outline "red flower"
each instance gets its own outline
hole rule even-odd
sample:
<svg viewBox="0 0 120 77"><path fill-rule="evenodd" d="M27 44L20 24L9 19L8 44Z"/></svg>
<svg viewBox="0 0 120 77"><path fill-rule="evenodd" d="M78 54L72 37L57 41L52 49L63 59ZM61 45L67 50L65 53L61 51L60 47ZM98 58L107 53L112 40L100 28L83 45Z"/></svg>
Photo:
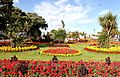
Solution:
<svg viewBox="0 0 120 77"><path fill-rule="evenodd" d="M2 72L2 68L0 68L0 72Z"/></svg>
<svg viewBox="0 0 120 77"><path fill-rule="evenodd" d="M19 75L21 76L24 75L20 72L22 71L18 71Z"/></svg>
<svg viewBox="0 0 120 77"><path fill-rule="evenodd" d="M118 72L118 76L120 76L120 72Z"/></svg>
<svg viewBox="0 0 120 77"><path fill-rule="evenodd" d="M42 51L45 53L56 54L74 54L80 52L78 51L73 49L65 48L57 48L55 49L50 49Z"/></svg>

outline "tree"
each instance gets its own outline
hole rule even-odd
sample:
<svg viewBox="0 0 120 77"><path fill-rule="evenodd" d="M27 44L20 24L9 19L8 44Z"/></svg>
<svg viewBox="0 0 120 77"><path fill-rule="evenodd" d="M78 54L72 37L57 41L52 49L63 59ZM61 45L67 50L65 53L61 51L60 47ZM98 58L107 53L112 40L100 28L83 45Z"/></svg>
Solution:
<svg viewBox="0 0 120 77"><path fill-rule="evenodd" d="M73 34L72 32L68 32L66 37L68 38L72 38Z"/></svg>
<svg viewBox="0 0 120 77"><path fill-rule="evenodd" d="M102 37L106 37L107 38L103 40L106 41L103 45L105 45L102 47L106 47L109 48L110 39L114 36L115 36L118 31L117 24L117 18L116 14L115 16L110 12L109 12L103 16L100 16L99 18L99 22L102 27L102 34L101 34L99 39ZM99 41L100 43L99 44L103 43L102 42L100 39Z"/></svg>
<svg viewBox="0 0 120 77"><path fill-rule="evenodd" d="M46 30L48 26L44 18L41 17L43 16L39 16L35 13L28 13L28 16L31 21L29 25L30 25L30 27L27 33L29 33L27 34L33 37L33 40L37 40L37 38L41 36L41 33L40 28L43 29L45 29Z"/></svg>
<svg viewBox="0 0 120 77"><path fill-rule="evenodd" d="M50 33L52 34L52 38L55 40L57 40L60 44L60 42L65 40L66 36L66 32L65 29L63 29L59 28L58 30L53 29L53 31L52 29Z"/></svg>
<svg viewBox="0 0 120 77"><path fill-rule="evenodd" d="M107 43L106 45L107 41L107 34L105 32L101 32L99 36L98 37L98 41L99 47L105 48L106 46L107 48Z"/></svg>
<svg viewBox="0 0 120 77"><path fill-rule="evenodd" d="M53 36L49 33L51 32L47 32L47 34L43 34L44 39L41 40L41 42L52 42L53 40L51 36Z"/></svg>
<svg viewBox="0 0 120 77"><path fill-rule="evenodd" d="M73 39L79 38L79 32L77 31L73 32L69 32L67 35L68 38L75 38Z"/></svg>
<svg viewBox="0 0 120 77"><path fill-rule="evenodd" d="M26 27L27 15L24 11L23 13L22 10L16 7L12 7L14 8L11 10L13 10L11 15L11 19L8 25L7 26L6 31L7 29L6 34L8 35L10 35L8 36L12 39L12 43L14 44L14 46L23 44L24 43L23 39L26 37L22 36L23 34L24 31L25 33Z"/></svg>
<svg viewBox="0 0 120 77"><path fill-rule="evenodd" d="M15 47L17 43L23 43L23 41L24 37L22 36L25 32L26 33L29 35L34 37L36 41L37 37L39 37L41 35L41 31L39 30L40 28L43 29L47 29L48 25L47 26L46 22L44 18L41 17L43 16L38 16L37 14L33 13L26 13L22 11L22 10L18 8L13 6L13 0L0 0L0 21L1 19L0 24L0 30L2 31L12 39L13 44L16 44L14 45Z"/></svg>
<svg viewBox="0 0 120 77"><path fill-rule="evenodd" d="M12 10L13 6L12 3L13 5L13 0L0 0L0 30L4 32L6 32L8 30L6 29L9 24L11 20Z"/></svg>
<svg viewBox="0 0 120 77"><path fill-rule="evenodd" d="M72 37L76 39L77 38L79 38L79 33L80 32L76 31L74 33L73 31L73 36Z"/></svg>
<svg viewBox="0 0 120 77"><path fill-rule="evenodd" d="M13 0L0 0L0 20L1 18L0 25L0 30L3 31L7 36L8 34L10 39L11 38L13 43L17 44L15 43L18 42L17 39L18 38L17 35L22 29L23 31L24 26L25 25L21 24L21 21L23 23L24 22L23 18L25 13L23 12L22 11L22 10L18 8L13 6Z"/></svg>

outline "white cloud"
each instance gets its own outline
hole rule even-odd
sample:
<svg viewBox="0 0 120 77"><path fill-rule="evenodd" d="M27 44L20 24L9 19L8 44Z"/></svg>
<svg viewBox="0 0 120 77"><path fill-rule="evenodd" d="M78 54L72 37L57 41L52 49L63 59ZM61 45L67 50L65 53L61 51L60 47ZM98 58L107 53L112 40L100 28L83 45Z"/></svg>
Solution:
<svg viewBox="0 0 120 77"><path fill-rule="evenodd" d="M83 24L81 25L86 24L88 24L92 22L93 22L93 18L92 20L89 16L90 11L91 13L91 7L87 5L85 6L79 5L75 5L77 6L68 3L67 4L68 0L59 0L53 3L46 2L42 2L39 4L35 6L34 11L36 13L44 17L48 23L49 29L49 30L57 27L60 27L61 23L61 19L62 21L63 19L67 28L70 27L74 27L79 26L76 24ZM73 24L75 25L72 25Z"/></svg>
<svg viewBox="0 0 120 77"><path fill-rule="evenodd" d="M19 3L19 0L13 0L14 3Z"/></svg>
<svg viewBox="0 0 120 77"><path fill-rule="evenodd" d="M109 12L111 10L103 10L99 13L97 14L99 15L103 15Z"/></svg>
<svg viewBox="0 0 120 77"><path fill-rule="evenodd" d="M58 5L62 5L66 3L67 2L69 1L67 0L59 0L53 4Z"/></svg>

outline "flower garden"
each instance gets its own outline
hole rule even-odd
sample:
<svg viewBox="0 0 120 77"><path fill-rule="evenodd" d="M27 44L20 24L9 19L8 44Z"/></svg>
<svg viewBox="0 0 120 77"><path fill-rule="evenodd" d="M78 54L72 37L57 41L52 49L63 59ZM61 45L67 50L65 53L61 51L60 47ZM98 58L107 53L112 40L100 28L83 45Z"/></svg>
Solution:
<svg viewBox="0 0 120 77"><path fill-rule="evenodd" d="M88 46L84 48L84 49L88 51L95 52L107 53L108 55L108 53L113 54L120 54L120 47L116 47L106 48L99 48L95 46Z"/></svg>
<svg viewBox="0 0 120 77"><path fill-rule="evenodd" d="M108 12L108 13L98 18L101 28L102 26L102 31L95 34L95 28L94 30L94 34L89 35L85 32L74 31L74 32L68 31L71 29L65 30L67 29L65 23L60 17L61 21L60 28L51 30L50 32L44 32L44 30L46 31L48 27L48 23L49 22L45 21L50 19L45 19L40 15L36 13L29 12L25 12L21 9L13 5L14 4L13 0L3 0L1 1L0 2L0 20L1 18L0 25L0 77L120 77L120 33L117 26L117 15L113 15L112 12ZM65 4L69 3L68 2L60 0L58 1L62 1L62 3L66 2ZM60 3L61 5L61 2L56 2L55 5ZM62 16L65 17L70 17L69 15L67 16ZM52 21L50 22L54 21L54 19L49 20ZM67 15L65 14L59 14L62 15ZM93 37L97 37L98 38L93 38ZM56 20L56 18L55 21L57 24ZM60 9L63 10L63 8ZM44 10L40 11L41 12ZM57 11L56 14L57 16Z"/></svg>
<svg viewBox="0 0 120 77"><path fill-rule="evenodd" d="M50 61L44 61L40 60L42 61L25 60L12 61L12 62L9 60L3 59L5 60L0 60L0 76L4 76L6 77L13 76L11 77L15 76L28 77L28 76L43 77L69 77L67 76L72 77L79 77L78 71L79 71L78 69L80 65L80 64L84 64L88 70L89 74L85 76L89 77L93 77L91 76L98 77L119 77L120 75L120 62L112 62L110 66L108 66L105 62L99 61L101 62L90 61L86 62L81 60L77 62L71 61L60 61L57 63L53 63Z"/></svg>
<svg viewBox="0 0 120 77"><path fill-rule="evenodd" d="M22 47L16 47L14 48L10 46L4 46L0 47L0 51L9 52L19 52L26 51L33 50L37 49L37 46L30 45L32 46Z"/></svg>
<svg viewBox="0 0 120 77"><path fill-rule="evenodd" d="M82 53L80 51L68 48L49 48L51 49L41 51L41 54L48 55L62 56L73 56L80 55Z"/></svg>
<svg viewBox="0 0 120 77"><path fill-rule="evenodd" d="M110 56L112 61L110 65L106 64L104 58L106 58L108 55L103 53L104 54L100 53L92 53L85 50L83 49L89 47L91 47L86 44L81 44L77 43L79 44L67 44L71 47L53 47L46 45L49 47L41 47L37 50L32 50L32 52L28 52L30 51L23 53L19 53L21 52L14 53L18 58L18 60L14 61L15 60L10 60L10 57L13 55L12 52L9 51L0 53L0 55L2 55L2 53L4 58L0 60L0 76L4 77L5 75L6 77L13 76L11 77L15 76L26 77L32 76L45 77L61 77L59 76L68 77L66 76L75 77L79 77L79 68L81 64L84 64L86 67L88 71L87 77L93 77L91 76L98 77L112 77L116 76L119 77L120 75L120 63L118 58L118 60L111 57L115 54L109 54L109 56ZM51 59L53 55L57 56L59 61L57 63L53 63L51 60ZM5 53L6 54L12 54L6 59L4 59ZM119 54L116 54L116 59L119 55L120 56ZM29 56L33 59L27 59ZM38 47L33 45L32 47ZM20 55L26 55L24 56L18 56ZM26 58L26 59L26 60L25 60L21 58ZM95 58L94 59L95 54L96 56ZM38 59L34 59L33 58L37 58ZM3 47L2 47L3 49L5 48ZM97 56L98 54L100 55L98 56ZM91 56L91 58L88 57ZM31 56L29 55L32 54ZM100 57L103 56L102 58ZM93 45L92 47L94 47ZM81 49L82 47L82 51ZM39 53L40 51L40 55ZM78 53L79 51L79 55ZM77 56L76 54L77 52ZM97 60L96 58L97 57Z"/></svg>

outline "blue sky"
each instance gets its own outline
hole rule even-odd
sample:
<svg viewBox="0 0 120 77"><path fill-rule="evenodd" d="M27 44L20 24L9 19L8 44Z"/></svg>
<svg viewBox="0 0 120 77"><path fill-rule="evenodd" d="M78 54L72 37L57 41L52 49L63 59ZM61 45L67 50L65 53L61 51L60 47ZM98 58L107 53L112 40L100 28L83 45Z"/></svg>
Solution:
<svg viewBox="0 0 120 77"><path fill-rule="evenodd" d="M98 17L103 15L109 11L110 11L114 14L112 15L117 15L118 28L120 31L120 4L119 6L120 0L14 0L14 5L22 9L23 11L28 12L34 12L43 17L47 21L49 28L48 26L48 31L50 31L52 29L56 29L60 27L61 27L61 20L64 20L65 24L65 29L68 31L76 31L83 32L90 34L96 33L101 31L102 29L98 22ZM94 30L95 28L95 32Z"/></svg>

